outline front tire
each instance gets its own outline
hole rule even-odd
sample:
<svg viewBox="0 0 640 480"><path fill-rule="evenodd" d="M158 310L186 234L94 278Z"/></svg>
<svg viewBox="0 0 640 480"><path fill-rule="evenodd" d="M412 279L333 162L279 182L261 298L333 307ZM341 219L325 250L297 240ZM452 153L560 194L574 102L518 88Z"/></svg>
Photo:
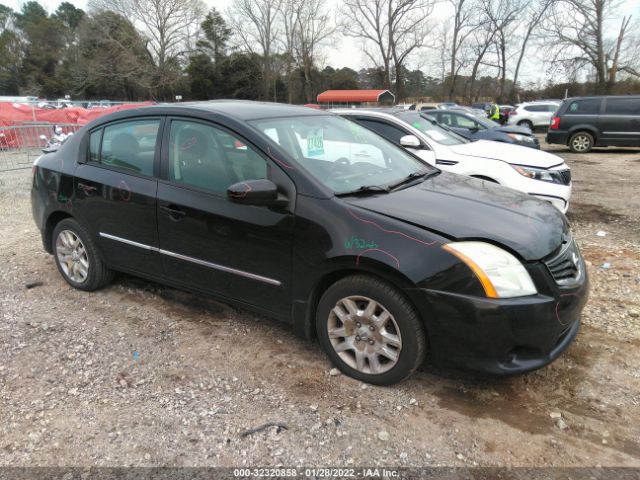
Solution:
<svg viewBox="0 0 640 480"><path fill-rule="evenodd" d="M68 218L59 222L54 229L52 236L52 240L55 262L62 276L68 284L77 289L88 291L94 291L110 283L115 273L105 266L95 245L88 232L74 219Z"/></svg>
<svg viewBox="0 0 640 480"><path fill-rule="evenodd" d="M414 308L399 290L382 280L364 275L353 275L339 280L322 295L316 313L316 328L321 345L334 364L345 374L362 381L378 385L389 385L399 382L412 374L424 360L427 348L426 333L422 322Z"/></svg>
<svg viewBox="0 0 640 480"><path fill-rule="evenodd" d="M594 142L594 138L590 133L586 132L577 132L570 137L569 143L569 147L572 152L577 153L588 153L593 148Z"/></svg>

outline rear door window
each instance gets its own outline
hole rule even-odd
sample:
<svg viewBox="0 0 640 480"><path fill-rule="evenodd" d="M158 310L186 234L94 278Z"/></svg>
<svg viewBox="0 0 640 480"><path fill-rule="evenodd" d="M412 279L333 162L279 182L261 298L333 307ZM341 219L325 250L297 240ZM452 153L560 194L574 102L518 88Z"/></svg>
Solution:
<svg viewBox="0 0 640 480"><path fill-rule="evenodd" d="M161 119L144 119L142 120L128 121L106 126L104 129L99 159L100 164L130 173L148 176L152 176L154 172L154 163L156 144ZM94 138L90 138L90 147L91 149Z"/></svg>
<svg viewBox="0 0 640 480"><path fill-rule="evenodd" d="M640 116L640 99L636 98L632 99L622 98L608 98L606 104L605 113L611 115L619 115Z"/></svg>
<svg viewBox="0 0 640 480"><path fill-rule="evenodd" d="M583 100L577 100L570 103L568 110L567 108L566 114L583 114L596 115L600 113L601 99L587 99Z"/></svg>
<svg viewBox="0 0 640 480"><path fill-rule="evenodd" d="M534 112L544 112L548 111L546 106L544 105L530 105L523 107L525 111Z"/></svg>

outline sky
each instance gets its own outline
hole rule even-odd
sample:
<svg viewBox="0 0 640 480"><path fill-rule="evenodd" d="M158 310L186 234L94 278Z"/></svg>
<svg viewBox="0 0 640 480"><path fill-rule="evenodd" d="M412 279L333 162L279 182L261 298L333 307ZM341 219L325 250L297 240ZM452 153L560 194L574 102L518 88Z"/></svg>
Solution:
<svg viewBox="0 0 640 480"><path fill-rule="evenodd" d="M370 63L359 47L359 41L339 34L337 41L332 42L331 46L324 47L321 54L322 63L336 68L349 67L355 70L369 66ZM543 53L531 47L527 52L519 80L523 82L530 82L543 81L546 77L546 73L543 67L544 63ZM408 64L408 68L420 68L428 75L436 77L440 75L440 71L425 71L430 62L425 61L425 56L434 55L435 51L425 50L421 55ZM636 17L640 17L640 0L621 0L622 4L619 11L622 15L632 14ZM233 0L203 0L209 7L214 6L222 12L231 4ZM436 5L433 16L437 19L448 15L448 2L441 2ZM53 12L61 2L61 0L39 0L46 10ZM24 1L20 0L0 0L0 3L7 5L15 10L19 10ZM66 0L80 8L86 9L86 0ZM327 0L333 11L337 11L340 0Z"/></svg>

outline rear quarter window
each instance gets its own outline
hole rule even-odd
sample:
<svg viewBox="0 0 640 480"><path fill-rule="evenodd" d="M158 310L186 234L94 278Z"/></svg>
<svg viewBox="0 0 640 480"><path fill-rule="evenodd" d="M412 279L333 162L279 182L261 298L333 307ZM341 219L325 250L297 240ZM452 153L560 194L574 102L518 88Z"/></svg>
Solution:
<svg viewBox="0 0 640 480"><path fill-rule="evenodd" d="M569 115L574 114L583 114L581 115L590 114L599 114L600 112L601 99L588 99L584 100L577 100L570 103L565 113Z"/></svg>

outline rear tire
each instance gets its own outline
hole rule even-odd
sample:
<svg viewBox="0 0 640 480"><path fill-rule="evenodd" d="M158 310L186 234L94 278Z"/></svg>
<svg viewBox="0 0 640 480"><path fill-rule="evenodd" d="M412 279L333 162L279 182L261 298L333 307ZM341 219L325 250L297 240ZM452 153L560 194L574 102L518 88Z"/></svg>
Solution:
<svg viewBox="0 0 640 480"><path fill-rule="evenodd" d="M413 307L400 291L383 280L364 275L353 275L341 279L327 289L320 299L316 313L316 327L320 343L331 360L343 373L363 382L379 385L390 385L401 381L411 375L425 359L427 347L426 333L422 321Z"/></svg>
<svg viewBox="0 0 640 480"><path fill-rule="evenodd" d="M594 138L590 133L586 132L577 132L572 135L569 140L569 147L572 152L577 153L588 153L593 148L594 142Z"/></svg>
<svg viewBox="0 0 640 480"><path fill-rule="evenodd" d="M59 271L67 283L78 290L93 291L103 287L112 281L115 273L103 263L98 250L89 233L75 219L67 218L58 223L53 230L52 239L52 245L54 258Z"/></svg>
<svg viewBox="0 0 640 480"><path fill-rule="evenodd" d="M523 120L517 123L517 125L521 127L525 127L529 128L533 133L534 129L534 126L532 122L528 120Z"/></svg>

